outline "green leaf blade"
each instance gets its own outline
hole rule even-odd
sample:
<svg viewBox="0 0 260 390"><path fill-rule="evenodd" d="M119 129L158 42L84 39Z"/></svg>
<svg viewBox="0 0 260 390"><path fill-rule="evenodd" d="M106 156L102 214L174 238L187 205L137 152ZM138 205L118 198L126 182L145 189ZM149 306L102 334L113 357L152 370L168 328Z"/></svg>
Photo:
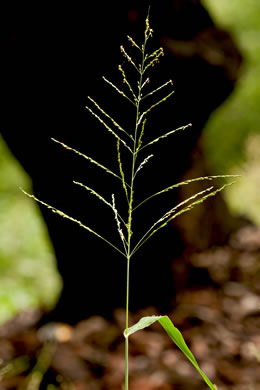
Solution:
<svg viewBox="0 0 260 390"><path fill-rule="evenodd" d="M125 338L129 337L132 334L139 330L141 330L151 325L155 322L158 321L161 316L146 316L148 317L143 317L134 325L129 328L128 328L127 332L125 329L124 334Z"/></svg>
<svg viewBox="0 0 260 390"><path fill-rule="evenodd" d="M170 338L183 353L200 374L208 386L212 390L217 390L215 385L212 384L212 383L206 375L200 368L194 356L188 347L181 333L173 324L169 317L167 315L163 316L149 316L141 318L136 324L124 331L125 338L129 337L132 334L139 330L141 330L149 326L158 321Z"/></svg>

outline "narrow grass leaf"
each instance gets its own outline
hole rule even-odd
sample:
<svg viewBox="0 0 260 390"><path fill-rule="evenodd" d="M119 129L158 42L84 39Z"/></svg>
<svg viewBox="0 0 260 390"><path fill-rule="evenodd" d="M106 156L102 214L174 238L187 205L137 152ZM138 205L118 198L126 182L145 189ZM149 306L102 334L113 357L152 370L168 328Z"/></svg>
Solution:
<svg viewBox="0 0 260 390"><path fill-rule="evenodd" d="M157 321L162 316L158 316L152 315L154 316L149 316L143 317L135 324L127 329L124 330L124 337L127 338L131 335L140 330L142 330L147 327L148 327Z"/></svg>
<svg viewBox="0 0 260 390"><path fill-rule="evenodd" d="M149 326L158 321L168 335L175 344L183 353L197 370L211 390L216 390L215 386L206 375L200 368L194 356L188 347L181 333L173 324L169 317L165 315L166 316L150 316L141 318L138 323L137 323L123 332L126 339L128 337L132 334L139 330L141 330Z"/></svg>
<svg viewBox="0 0 260 390"><path fill-rule="evenodd" d="M125 257L126 257L125 253L124 253L112 243L96 232L87 226L85 225L80 221L68 215L52 206L40 200L33 195L28 193L22 189L21 190L22 192L29 197L33 199L40 204L44 205L46 207L52 211L52 212L57 214L64 218L76 223L83 228L93 234L99 238L104 241L116 250L122 255Z"/></svg>

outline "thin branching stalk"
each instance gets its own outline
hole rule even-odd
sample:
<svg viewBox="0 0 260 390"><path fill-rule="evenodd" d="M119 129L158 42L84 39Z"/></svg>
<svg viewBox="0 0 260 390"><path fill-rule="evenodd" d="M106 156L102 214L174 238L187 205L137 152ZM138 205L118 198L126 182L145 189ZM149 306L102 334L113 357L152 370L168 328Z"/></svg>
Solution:
<svg viewBox="0 0 260 390"><path fill-rule="evenodd" d="M117 128L125 134L131 139L133 140L133 137L117 123L114 119L101 108L95 100L88 96L88 99L95 105L97 109L113 123Z"/></svg>
<svg viewBox="0 0 260 390"><path fill-rule="evenodd" d="M135 102L132 100L121 90L110 81L103 76L103 80L109 85L117 91L115 92L117 92L122 96L128 100L131 104L135 106Z"/></svg>
<svg viewBox="0 0 260 390"><path fill-rule="evenodd" d="M181 202L167 212L158 220L151 226L136 245L131 254L132 257L140 247L149 239L159 230L167 225L171 221L180 215L187 212L191 210L196 206L202 203L207 199L214 196L228 186L234 184L234 182L224 184L222 187L213 190L214 187L212 186L206 189L195 194ZM188 206L182 207L188 202L192 201ZM179 211L175 211L180 208L182 209ZM199 197L196 201L195 199Z"/></svg>
<svg viewBox="0 0 260 390"><path fill-rule="evenodd" d="M157 88L143 97L142 90L149 81L149 77L144 80L144 74L151 65L152 67L163 53L162 49L156 50L150 55L146 55L146 48L148 40L152 35L152 31L149 25L149 20L147 17L146 22L145 37L144 42L141 48L135 42L132 38L128 37L133 46L138 48L141 52L141 62L138 66L127 53L121 45L121 50L123 54L139 73L139 79L137 82L137 94L135 94L133 88L126 78L126 74L120 65L119 69L123 76L123 80L127 85L136 105L136 113L134 133L134 142L132 160L132 165L130 183L129 200L127 196L129 206L128 213L128 225L127 246L128 250L127 255L127 270L126 283L127 287L126 292L126 306L125 345L125 390L128 390L128 345L129 309L129 291L130 269L130 261L134 252L131 247L132 231L132 218L134 199L134 182L136 175L153 156L153 155L146 156L137 168L136 164L138 154L141 149L142 139L144 132L146 120L144 117L154 108L168 99L174 92L171 92L157 102L153 104L147 109L141 113L141 104L142 100L162 89L172 83L170 81ZM122 178L123 167L120 160L120 170ZM157 142L157 139L151 142Z"/></svg>
<svg viewBox="0 0 260 390"><path fill-rule="evenodd" d="M229 178L240 177L240 175L211 175L213 176L196 177L198 178L188 179L184 181L180 182L179 182L168 187L156 193L153 193L153 194L142 201L136 206L134 207L133 211L140 207L141 206L145 203L150 200L156 196L160 195L173 189L182 186L190 184L194 182L208 180L206 181L211 181L215 179L224 178Z"/></svg>
<svg viewBox="0 0 260 390"><path fill-rule="evenodd" d="M112 243L102 236L89 227L84 224L80 221L72 217L50 205L44 202L37 198L33 195L28 193L22 189L21 189L24 194L33 199L40 204L44 205L46 207L52 211L52 212L57 214L64 218L76 223L77 224L81 227L88 231L107 243L108 245L112 247L117 251L123 256L126 257L125 253L124 253L117 247Z"/></svg>
<svg viewBox="0 0 260 390"><path fill-rule="evenodd" d="M127 259L126 294L126 308L125 331L126 336L125 339L125 390L128 390L128 379L129 375L128 370L128 340L129 314L129 289L130 271L131 249L132 225L133 200L134 196L134 180L136 172L135 170L137 154L137 150L139 147L139 143L138 141L139 137L138 132L140 121L140 104L142 96L143 75L144 71L145 61L144 62L146 44L149 37L149 27L147 24L145 35L145 40L141 50L142 54L142 61L139 66L140 72L140 77L138 83L138 94L135 100L136 104L136 116L134 134L134 144L132 162L131 178L130 191L130 198L128 214L128 248ZM126 56L125 52L121 47L122 52ZM135 42L131 39L132 45ZM130 58L130 61L133 65L133 62ZM133 66L137 69L136 65ZM132 90L132 88L129 89Z"/></svg>
<svg viewBox="0 0 260 390"><path fill-rule="evenodd" d="M65 148L65 149L73 151L75 153L80 156L84 158L93 164L97 166L113 176L121 180L121 177L112 171L108 168L98 162L92 158L86 155L71 147L62 142L59 141L53 138L51 140L59 144ZM126 184L127 186L127 183Z"/></svg>
<svg viewBox="0 0 260 390"><path fill-rule="evenodd" d="M106 128L116 139L121 141L122 144L131 152L132 152L131 146L130 148L127 143L118 135L116 133L110 126L108 126L104 120L90 108L91 107L86 106L86 109Z"/></svg>
<svg viewBox="0 0 260 390"><path fill-rule="evenodd" d="M104 165L59 141L53 139L54 142L86 159L95 166L102 169L107 173L120 180L124 191L127 210L127 216L124 220L117 209L117 198L116 194L111 194L111 203L104 196L92 188L79 182L74 181L74 183L84 188L105 205L112 209L116 228L121 240L122 248L117 246L80 221L68 215L31 195L23 192L27 195L59 215L76 223L105 242L122 255L126 260L126 286L125 343L125 390L128 390L129 384L128 374L129 364L128 358L129 348L128 341L130 334L149 325L158 319L170 336L197 369L211 389L215 390L216 388L199 368L196 361L184 341L179 331L169 325L169 318L161 317L141 319L138 324L129 330L129 306L130 268L131 258L152 236L176 217L190 210L216 194L232 183L227 183L216 189L212 186L195 194L184 200L167 211L149 227L133 247L132 242L133 233L132 229L133 212L151 199L179 187L198 181L212 181L213 179L235 177L230 175L200 177L187 180L174 184L148 196L138 204L134 203L135 179L137 174L142 173L153 154L142 157L141 164L137 159L139 155L146 147L151 146L159 141L191 126L191 124L169 131L143 145L143 138L148 114L154 109L172 96L173 90L145 109L142 109L143 99L147 100L158 92L173 84L171 80L154 89L143 94L143 92L150 80L145 74L155 64L159 62L159 58L163 55L163 50L159 48L151 53L146 52L148 39L153 35L149 23L149 17L147 17L144 35L144 42L141 47L128 35L128 40L141 56L141 60L139 64L130 56L122 45L121 52L128 62L137 72L137 81L135 85L127 79L127 75L121 64L119 68L127 93L103 76L103 80L130 103L135 106L135 125L131 132L125 129L116 121L93 99L88 97L94 108L86 107L91 114L97 119L116 140L118 169L120 173L115 173ZM131 155L130 167L126 170L121 156L122 152ZM120 135L126 135L126 140L122 139ZM121 152L121 145L125 148ZM109 120L110 125L106 124Z"/></svg>

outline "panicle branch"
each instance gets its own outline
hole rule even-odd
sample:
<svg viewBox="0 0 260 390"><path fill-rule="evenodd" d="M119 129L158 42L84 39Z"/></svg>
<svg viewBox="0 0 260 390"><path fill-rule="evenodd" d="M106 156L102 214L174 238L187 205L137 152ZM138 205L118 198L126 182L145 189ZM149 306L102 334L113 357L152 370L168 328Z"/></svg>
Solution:
<svg viewBox="0 0 260 390"><path fill-rule="evenodd" d="M144 87L144 86L150 82L150 78L148 76L141 86L141 91ZM145 99L141 96L143 98L141 100ZM139 86L139 81L138 84Z"/></svg>
<svg viewBox="0 0 260 390"><path fill-rule="evenodd" d="M132 88L130 83L128 81L126 77L126 75L121 65L119 65L118 68L121 73L122 73L123 79L123 83L125 83L128 87L134 99L135 104L139 103L138 102L138 100Z"/></svg>
<svg viewBox="0 0 260 390"><path fill-rule="evenodd" d="M91 109L87 106L86 105L86 109L96 118L97 118L102 125L117 139L119 139L126 148L132 153L132 149L128 146L126 142L119 137L111 127L106 124L102 118L98 115Z"/></svg>
<svg viewBox="0 0 260 390"><path fill-rule="evenodd" d="M118 179L121 180L121 177L113 172L113 171L99 163L97 161L90 157L80 152L75 149L70 147L64 143L57 140L53 138L51 138L51 140L59 144L65 148L65 149L73 151L73 152L89 161L93 164L104 170L108 173L112 175Z"/></svg>
<svg viewBox="0 0 260 390"><path fill-rule="evenodd" d="M143 52L142 51L142 50L138 44L134 41L132 37L128 36L127 37L129 41L132 45L133 46L139 49L139 51Z"/></svg>
<svg viewBox="0 0 260 390"><path fill-rule="evenodd" d="M166 101L169 97L173 95L174 91L171 91L168 95L161 99L157 102L150 106L150 108L145 111L141 114L139 118L138 125L139 125L143 118L145 116L154 108L160 104Z"/></svg>
<svg viewBox="0 0 260 390"><path fill-rule="evenodd" d="M150 62L144 67L143 74L147 71L147 69L156 64L159 63L159 58L164 55L164 52L162 48L159 48L151 54L144 59L147 60L151 58Z"/></svg>
<svg viewBox="0 0 260 390"><path fill-rule="evenodd" d="M122 229L121 228L120 220L119 219L119 215L115 205L115 197L113 193L112 196L112 208L114 212L115 218L117 224L117 228L118 232L123 244L125 253L127 253L127 245L128 245L126 240Z"/></svg>
<svg viewBox="0 0 260 390"><path fill-rule="evenodd" d="M122 45L121 44L120 49L121 51L124 56L128 61L129 62L130 62L140 75L140 69L138 69L138 68L132 59L127 53L125 50L124 46Z"/></svg>
<svg viewBox="0 0 260 390"><path fill-rule="evenodd" d="M95 105L98 110L112 122L115 126L116 127L125 134L133 141L133 137L117 123L114 119L101 108L96 101L89 96L88 95L88 99Z"/></svg>
<svg viewBox="0 0 260 390"><path fill-rule="evenodd" d="M103 76L103 80L112 87L122 96L128 100L129 102L135 106L136 106L136 103L130 99L127 95L110 81Z"/></svg>
<svg viewBox="0 0 260 390"><path fill-rule="evenodd" d="M28 193L22 189L21 190L24 194L38 202L38 203L43 205L52 211L52 212L57 214L64 218L76 223L77 224L88 231L107 243L108 245L112 247L122 255L125 257L126 257L125 253L124 253L112 243L96 232L84 224L80 221L68 215L52 206L40 200L33 195Z"/></svg>
<svg viewBox="0 0 260 390"><path fill-rule="evenodd" d="M221 178L221 179L226 178L232 178L239 177L239 175L215 175L213 176L208 176L195 178L186 180L172 185L160 191L153 194L145 199L136 206L135 207L133 210L134 211L135 210L146 202L154 197L169 191L175 188L177 188L184 185L187 185L194 182L201 181L206 181L204 180L210 181Z"/></svg>
<svg viewBox="0 0 260 390"><path fill-rule="evenodd" d="M173 84L172 80L170 80L168 81L159 87L152 91L148 93L144 96L142 97L142 101L143 100L149 96L150 96L157 92L163 88L169 85L173 85ZM146 82L142 85L144 86L144 85ZM146 79L149 80L149 79L150 78Z"/></svg>
<svg viewBox="0 0 260 390"><path fill-rule="evenodd" d="M197 205L201 204L207 199L214 196L228 186L229 186L235 183L231 182L223 185L223 186L209 193L214 187L209 187L209 188L193 195L187 199L177 205L171 210L164 214L164 216L154 223L139 241L136 245L131 254L132 257L135 254L137 250L139 250L144 243L149 239L159 230L167 225L170 221L174 219L178 216L191 210ZM194 199L201 195L203 195L202 197L194 201L185 207L184 207L179 211L175 213L178 208L184 205L193 199ZM202 194L206 193L206 195Z"/></svg>
<svg viewBox="0 0 260 390"><path fill-rule="evenodd" d="M145 28L145 41L147 41L151 36L152 38L153 31L150 26L149 19L149 12L145 22L146 27Z"/></svg>
<svg viewBox="0 0 260 390"><path fill-rule="evenodd" d="M94 190L88 186L76 181L73 181L73 183L82 187L89 191L92 195L94 195L100 200L108 206L112 208L112 204L105 200L103 196L102 196Z"/></svg>
<svg viewBox="0 0 260 390"><path fill-rule="evenodd" d="M161 136L160 136L146 144L142 147L141 147L140 151L147 147L148 146L149 146L169 136L170 135L171 135L178 131L183 130L184 130L189 127L193 125L189 124L188 125L182 126L176 129L172 130L171 131L166 133Z"/></svg>
<svg viewBox="0 0 260 390"><path fill-rule="evenodd" d="M134 179L136 176L136 175L143 167L154 155L152 154L148 156L141 162L141 163L137 169L134 175Z"/></svg>
<svg viewBox="0 0 260 390"><path fill-rule="evenodd" d="M128 193L127 184L125 180L125 177L122 165L120 150L120 140L118 140L117 143L117 152L119 168L120 171L122 184L126 195L126 198L129 204L129 197ZM129 184L128 187L130 187Z"/></svg>
<svg viewBox="0 0 260 390"><path fill-rule="evenodd" d="M138 144L136 152L137 153L141 150L142 140L144 133L145 125L147 121L147 119L146 117L142 123L142 126L139 138L138 139Z"/></svg>

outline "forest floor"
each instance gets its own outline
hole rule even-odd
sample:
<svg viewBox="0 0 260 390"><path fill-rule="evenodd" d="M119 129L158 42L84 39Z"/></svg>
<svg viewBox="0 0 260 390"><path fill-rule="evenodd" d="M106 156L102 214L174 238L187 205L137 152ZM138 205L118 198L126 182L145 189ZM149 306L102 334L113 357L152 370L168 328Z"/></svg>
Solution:
<svg viewBox="0 0 260 390"><path fill-rule="evenodd" d="M188 345L194 354L201 368L217 386L219 390L260 390L260 229L248 225L234 234L227 245L194 254L185 260L194 272L202 271L208 275L207 283L192 285L178 291L174 310L169 315L176 327L181 330ZM37 325L43 314L37 310L23 312L0 327L0 389L35 390L39 389L58 390L97 390L106 389L121 390L124 382L124 342L122 334L124 327L124 311L118 308L114 313L114 321L108 321L101 317L92 317L80 322L73 327L67 324L48 324L41 328ZM130 337L130 353L129 370L131 390L200 390L208 388L198 373L166 335L158 323L149 328L136 333ZM143 315L158 314L155 308L148 308L136 313L131 313L130 320L135 324Z"/></svg>

